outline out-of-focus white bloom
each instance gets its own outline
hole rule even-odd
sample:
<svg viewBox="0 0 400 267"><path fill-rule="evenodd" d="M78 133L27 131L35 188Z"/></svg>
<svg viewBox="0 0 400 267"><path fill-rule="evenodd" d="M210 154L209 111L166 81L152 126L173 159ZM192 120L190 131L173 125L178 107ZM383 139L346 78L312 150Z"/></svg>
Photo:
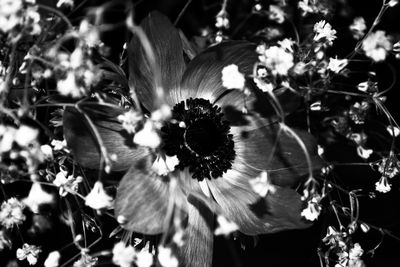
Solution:
<svg viewBox="0 0 400 267"><path fill-rule="evenodd" d="M73 7L74 5L74 1L72 0L59 0L56 5L58 9L59 8L62 6L69 7Z"/></svg>
<svg viewBox="0 0 400 267"><path fill-rule="evenodd" d="M74 261L73 267L92 267L96 265L98 260L98 258L97 257L93 257L89 255L86 253L81 253L81 258L75 262Z"/></svg>
<svg viewBox="0 0 400 267"><path fill-rule="evenodd" d="M135 134L133 140L134 143L142 146L149 147L154 149L158 147L161 143L161 139L158 133L157 132L153 122L149 120L147 120L144 125L142 129Z"/></svg>
<svg viewBox="0 0 400 267"><path fill-rule="evenodd" d="M364 81L366 82L362 82L357 85L357 89L363 92L366 92L368 89L368 81Z"/></svg>
<svg viewBox="0 0 400 267"><path fill-rule="evenodd" d="M321 20L315 24L313 29L314 29L315 36L314 37L314 41L319 41L322 39L324 39L328 41L328 45L329 43L331 45L333 41L334 40L338 37L336 37L336 30L334 30L330 24L324 20Z"/></svg>
<svg viewBox="0 0 400 267"><path fill-rule="evenodd" d="M7 248L11 248L12 244L11 241L7 236L4 230L2 230L4 229L0 230L0 251L1 251L7 247Z"/></svg>
<svg viewBox="0 0 400 267"><path fill-rule="evenodd" d="M389 134L393 136L394 137L395 137L399 136L400 132L400 129L398 127L394 126L387 126L386 130L390 133Z"/></svg>
<svg viewBox="0 0 400 267"><path fill-rule="evenodd" d="M0 125L0 153L2 153L7 152L11 150L15 135L16 130L14 127L8 126Z"/></svg>
<svg viewBox="0 0 400 267"><path fill-rule="evenodd" d="M261 58L267 68L271 70L271 72L275 75L287 75L289 69L294 65L293 61L293 57L292 53L286 51L284 48L276 46L272 46L267 49L264 54Z"/></svg>
<svg viewBox="0 0 400 267"><path fill-rule="evenodd" d="M33 211L31 212L38 213L39 211L39 206L45 204L53 204L55 200L53 194L48 193L42 189L41 185L37 182L34 182L31 187L29 194L28 194L27 198L23 199L23 203L27 206Z"/></svg>
<svg viewBox="0 0 400 267"><path fill-rule="evenodd" d="M286 50L286 51L291 53L295 52L293 50L294 41L289 38L286 38L277 42L279 46Z"/></svg>
<svg viewBox="0 0 400 267"><path fill-rule="evenodd" d="M26 217L23 213L23 209L25 208L25 205L21 202L15 198L9 198L8 200L3 202L1 206L0 213L0 222L4 227L8 228L8 229L13 227L14 225L18 225L22 224Z"/></svg>
<svg viewBox="0 0 400 267"><path fill-rule="evenodd" d="M98 28L91 24L90 24L88 20L85 19L81 21L79 28L79 33L81 37L85 42L86 45L90 47L94 47L99 45L101 44L99 30L98 32Z"/></svg>
<svg viewBox="0 0 400 267"><path fill-rule="evenodd" d="M26 125L21 125L16 131L14 139L16 143L22 147L25 147L33 143L37 139L39 132L38 130L33 128Z"/></svg>
<svg viewBox="0 0 400 267"><path fill-rule="evenodd" d="M389 183L388 182L387 177L383 176L382 176L379 181L375 183L375 190L382 193L386 193L390 191L391 189L391 187Z"/></svg>
<svg viewBox="0 0 400 267"><path fill-rule="evenodd" d="M59 79L57 83L57 89L61 95L70 96L74 98L78 98L84 95L84 88L81 87L77 85L77 83L74 72L70 71L67 74L65 79Z"/></svg>
<svg viewBox="0 0 400 267"><path fill-rule="evenodd" d="M25 20L25 28L26 26L29 31L29 33L32 35L37 35L41 33L41 27L39 23L40 21L40 15L38 11L37 12L37 7L34 7L30 6L26 9Z"/></svg>
<svg viewBox="0 0 400 267"><path fill-rule="evenodd" d="M272 84L273 83L269 83L265 82L262 80L258 78L253 78L253 80L258 88L262 90L264 92L272 92L274 88Z"/></svg>
<svg viewBox="0 0 400 267"><path fill-rule="evenodd" d="M16 254L18 260L22 260L26 259L30 265L35 265L37 262L38 256L41 251L42 250L38 247L34 245L30 245L26 243L24 243L22 248L17 249Z"/></svg>
<svg viewBox="0 0 400 267"><path fill-rule="evenodd" d="M359 39L365 34L365 30L367 29L366 23L363 17L356 17L353 22L349 27L351 32L352 32L354 38L358 40Z"/></svg>
<svg viewBox="0 0 400 267"><path fill-rule="evenodd" d="M7 32L14 28L20 21L20 19L17 13L22 9L22 0L0 0L0 31L5 32Z"/></svg>
<svg viewBox="0 0 400 267"><path fill-rule="evenodd" d="M360 157L364 159L368 159L373 152L373 150L371 149L366 149L361 146L358 146L357 149L357 153Z"/></svg>
<svg viewBox="0 0 400 267"><path fill-rule="evenodd" d="M219 29L223 28L228 29L230 27L230 23L229 20L228 15L225 10L222 10L217 14L216 19L215 27L219 28Z"/></svg>
<svg viewBox="0 0 400 267"><path fill-rule="evenodd" d="M113 263L121 267L130 267L132 264L136 255L135 249L131 246L125 246L124 242L120 242L116 244L115 243L112 253L113 253L113 257L112 259Z"/></svg>
<svg viewBox="0 0 400 267"><path fill-rule="evenodd" d="M54 151L57 151L65 149L67 145L65 139L61 141L59 140L53 139L51 142L52 147L53 145Z"/></svg>
<svg viewBox="0 0 400 267"><path fill-rule="evenodd" d="M136 128L139 121L140 122L142 120L143 116L138 112L133 110L130 110L118 116L118 120L122 123L122 127L129 133L132 134L136 132Z"/></svg>
<svg viewBox="0 0 400 267"><path fill-rule="evenodd" d="M266 171L262 171L258 177L249 180L250 185L254 192L258 194L261 197L265 197L269 192L273 194L274 193L276 192L276 189L273 184L270 183L268 179L268 174Z"/></svg>
<svg viewBox="0 0 400 267"><path fill-rule="evenodd" d="M309 201L308 199L307 207L301 212L301 216L310 221L313 221L317 219L318 218L321 211L321 206L320 208L319 202L321 198L319 195L314 195Z"/></svg>
<svg viewBox="0 0 400 267"><path fill-rule="evenodd" d="M49 254L44 263L44 267L58 267L59 265L59 261L61 256L59 252L58 251L54 251L50 253Z"/></svg>
<svg viewBox="0 0 400 267"><path fill-rule="evenodd" d="M298 2L298 7L302 12L302 14L300 15L304 16L308 14L308 13L313 14L320 14L327 15L329 11L329 10L324 1L312 0L302 0Z"/></svg>
<svg viewBox="0 0 400 267"><path fill-rule="evenodd" d="M361 247L359 243L355 243L351 249L350 248L349 254L349 258L352 259L360 258L363 254L364 250Z"/></svg>
<svg viewBox="0 0 400 267"><path fill-rule="evenodd" d="M396 5L400 2L397 0L392 0L388 2L390 3L386 4L391 7L397 6Z"/></svg>
<svg viewBox="0 0 400 267"><path fill-rule="evenodd" d="M153 255L146 249L142 249L141 251L137 252L135 260L137 267L151 267L153 264Z"/></svg>
<svg viewBox="0 0 400 267"><path fill-rule="evenodd" d="M98 181L94 184L94 185L91 191L86 197L85 201L85 205L97 210L111 208L113 204L113 198L106 193L103 186L102 182Z"/></svg>
<svg viewBox="0 0 400 267"><path fill-rule="evenodd" d="M153 121L158 123L162 123L171 118L172 114L170 105L164 104L157 109L152 112L150 117Z"/></svg>
<svg viewBox="0 0 400 267"><path fill-rule="evenodd" d="M53 182L53 184L60 188L59 191L60 196L64 197L65 196L70 192L76 192L78 189L79 185L82 181L84 179L80 176L75 177L71 175L67 177L67 172L65 171L60 171L60 172L56 174L56 178Z"/></svg>
<svg viewBox="0 0 400 267"><path fill-rule="evenodd" d="M214 232L214 234L218 236L219 235L229 236L232 233L238 230L239 228L237 224L229 220L225 217L221 215L218 215L217 218L218 225Z"/></svg>
<svg viewBox="0 0 400 267"><path fill-rule="evenodd" d="M335 73L339 73L343 68L347 66L349 60L345 59L330 58L328 65L328 69Z"/></svg>
<svg viewBox="0 0 400 267"><path fill-rule="evenodd" d="M152 170L156 172L159 176L164 176L173 171L174 171L175 167L179 164L179 160L176 155L172 156L168 156L164 154L159 154L154 162L152 166Z"/></svg>
<svg viewBox="0 0 400 267"><path fill-rule="evenodd" d="M47 159L52 159L53 157L53 152L51 146L46 144L47 145L44 145L40 146L40 149L43 154L46 158Z"/></svg>
<svg viewBox="0 0 400 267"><path fill-rule="evenodd" d="M158 249L158 260L161 266L164 267L178 267L179 263L177 258L173 254L171 248L162 246L159 246Z"/></svg>
<svg viewBox="0 0 400 267"><path fill-rule="evenodd" d="M373 61L377 62L382 61L386 58L387 52L391 50L392 46L392 45L388 37L384 31L379 30L368 35L364 40L362 43L362 48L367 56L371 58Z"/></svg>
<svg viewBox="0 0 400 267"><path fill-rule="evenodd" d="M285 18L285 14L284 10L280 7L276 5L270 5L269 7L269 11L268 15L270 20L274 21L280 24L284 22Z"/></svg>
<svg viewBox="0 0 400 267"><path fill-rule="evenodd" d="M244 75L240 72L237 65L233 64L232 64L223 68L222 73L222 85L228 89L243 89L245 85L245 79Z"/></svg>

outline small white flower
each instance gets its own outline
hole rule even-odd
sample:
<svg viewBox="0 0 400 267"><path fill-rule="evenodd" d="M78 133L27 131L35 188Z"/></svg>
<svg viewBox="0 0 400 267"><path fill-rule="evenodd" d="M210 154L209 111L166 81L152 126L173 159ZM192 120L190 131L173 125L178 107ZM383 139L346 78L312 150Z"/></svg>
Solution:
<svg viewBox="0 0 400 267"><path fill-rule="evenodd" d="M39 211L39 206L45 204L53 204L55 201L54 195L47 192L43 190L41 186L38 182L34 182L32 185L27 198L23 199L23 203L27 206L33 211L31 212L38 213Z"/></svg>
<svg viewBox="0 0 400 267"><path fill-rule="evenodd" d="M328 69L335 73L339 73L343 68L347 66L349 60L345 59L330 58L328 65Z"/></svg>
<svg viewBox="0 0 400 267"><path fill-rule="evenodd" d="M44 267L58 267L59 265L59 261L61 256L59 252L58 251L54 251L50 253L49 254L44 263Z"/></svg>
<svg viewBox="0 0 400 267"><path fill-rule="evenodd" d="M142 120L143 116L138 112L133 110L130 110L118 116L118 120L122 123L122 127L129 133L132 134L136 132L136 128L138 123Z"/></svg>
<svg viewBox="0 0 400 267"><path fill-rule="evenodd" d="M15 225L19 225L23 223L24 220L25 222L26 217L23 213L23 209L25 208L25 205L21 202L15 198L9 198L8 200L3 202L1 206L0 213L0 222L3 226L7 228L11 228Z"/></svg>
<svg viewBox="0 0 400 267"><path fill-rule="evenodd" d="M52 159L53 157L53 152L51 146L50 146L46 144L47 145L42 145L40 148L41 152L42 152L46 159Z"/></svg>
<svg viewBox="0 0 400 267"><path fill-rule="evenodd" d="M254 192L255 192L261 197L265 197L269 192L273 194L274 193L276 192L276 189L273 184L270 183L268 178L268 174L266 171L262 171L258 177L249 180L250 185Z"/></svg>
<svg viewBox="0 0 400 267"><path fill-rule="evenodd" d="M166 104L162 104L158 109L154 110L151 114L151 120L155 121L153 122L159 122L157 123L163 122L171 118L172 114L170 106Z"/></svg>
<svg viewBox="0 0 400 267"><path fill-rule="evenodd" d="M179 160L176 155L172 156L168 156L164 154L159 154L154 162L152 166L152 170L156 172L159 176L164 176L173 171L174 171L175 167L179 164Z"/></svg>
<svg viewBox="0 0 400 267"><path fill-rule="evenodd" d="M112 259L113 263L121 267L130 267L132 264L134 260L136 254L135 249L131 246L125 246L124 242L120 242L116 244L115 243L112 253L113 253L113 257Z"/></svg>
<svg viewBox="0 0 400 267"><path fill-rule="evenodd" d="M215 27L219 28L223 28L227 29L231 26L230 25L229 19L227 13L223 10L222 10L217 14L216 19Z"/></svg>
<svg viewBox="0 0 400 267"><path fill-rule="evenodd" d="M390 191L391 189L391 187L389 183L388 182L387 178L384 176L382 176L379 181L375 183L375 190L382 193L386 193Z"/></svg>
<svg viewBox="0 0 400 267"><path fill-rule="evenodd" d="M358 40L359 39L365 34L365 30L367 29L366 23L363 17L356 17L353 22L350 26L350 30L352 33L354 38Z"/></svg>
<svg viewBox="0 0 400 267"><path fill-rule="evenodd" d="M133 140L134 143L142 146L149 147L154 149L158 147L161 143L161 139L158 133L157 132L153 122L149 120L147 120L144 125L142 129L135 134Z"/></svg>
<svg viewBox="0 0 400 267"><path fill-rule="evenodd" d="M67 75L65 79L59 79L57 83L57 89L61 95L68 96L70 96L74 98L78 98L84 95L83 92L83 88L77 85L75 74L73 71L68 71Z"/></svg>
<svg viewBox="0 0 400 267"><path fill-rule="evenodd" d="M400 132L400 129L398 127L394 126L393 127L391 126L387 126L386 130L390 133L389 134L393 136L394 137L395 137L399 136Z"/></svg>
<svg viewBox="0 0 400 267"><path fill-rule="evenodd" d="M103 184L99 181L97 181L94 185L91 191L86 197L85 201L85 205L97 210L111 208L113 204L113 198L106 193L103 187Z"/></svg>
<svg viewBox="0 0 400 267"><path fill-rule="evenodd" d="M135 262L137 266L138 267L151 267L153 264L153 256L148 250L144 249L140 250L142 251L137 252Z"/></svg>
<svg viewBox="0 0 400 267"><path fill-rule="evenodd" d="M397 6L396 5L400 2L397 0L392 0L388 2L390 3L386 4L391 7Z"/></svg>
<svg viewBox="0 0 400 267"><path fill-rule="evenodd" d="M336 35L336 30L332 29L332 27L329 23L324 20L321 20L314 25L314 31L315 35L314 37L314 41L319 41L322 39L326 39L330 45L333 41L334 40L337 38Z"/></svg>
<svg viewBox="0 0 400 267"><path fill-rule="evenodd" d="M385 32L380 30L373 33L372 33L366 38L365 39L362 44L362 48L367 56L371 58L373 61L377 62L382 61L386 58L387 52L391 50L392 46L392 45Z"/></svg>
<svg viewBox="0 0 400 267"><path fill-rule="evenodd" d="M16 143L22 147L25 147L33 143L37 139L39 132L38 130L26 125L21 125L18 129L15 134L15 139Z"/></svg>
<svg viewBox="0 0 400 267"><path fill-rule="evenodd" d="M318 218L321 211L321 206L320 208L319 202L321 198L320 196L316 195L317 196L313 196L307 203L307 207L301 212L301 216L310 221L313 221L317 219Z"/></svg>
<svg viewBox="0 0 400 267"><path fill-rule="evenodd" d="M364 159L368 159L373 152L373 150L371 149L366 149L361 146L358 146L357 149L357 153L360 157Z"/></svg>
<svg viewBox="0 0 400 267"><path fill-rule="evenodd" d="M253 78L253 80L258 88L264 92L268 92L272 93L272 92L274 88L272 84L273 83L267 83L262 80L258 78Z"/></svg>
<svg viewBox="0 0 400 267"><path fill-rule="evenodd" d="M357 89L363 92L366 92L368 89L369 85L368 81L364 81L366 82L362 82L357 85Z"/></svg>
<svg viewBox="0 0 400 267"><path fill-rule="evenodd" d="M221 215L218 215L217 217L218 227L215 229L214 234L218 236L218 235L222 235L227 236L234 232L238 230L239 228L237 224L229 220L225 217Z"/></svg>
<svg viewBox="0 0 400 267"><path fill-rule="evenodd" d="M55 151L59 151L65 149L67 145L65 139L61 141L59 140L53 139L51 142L51 144L53 147Z"/></svg>
<svg viewBox="0 0 400 267"><path fill-rule="evenodd" d="M82 20L80 25L79 28L79 33L81 37L85 42L85 44L89 47L93 47L101 45L100 36L100 34L98 28L91 24L89 22L87 19L83 19L85 20Z"/></svg>
<svg viewBox="0 0 400 267"><path fill-rule="evenodd" d="M159 246L158 249L158 260L161 266L164 267L178 267L179 263L177 258L173 255L171 248L162 246Z"/></svg>
<svg viewBox="0 0 400 267"><path fill-rule="evenodd" d="M14 141L16 129L13 127L8 126L0 125L0 153L2 153L10 151L12 147L12 145Z"/></svg>
<svg viewBox="0 0 400 267"><path fill-rule="evenodd" d="M268 16L269 14L269 19L276 22L280 24L284 22L285 18L285 14L283 9L280 7L276 5L270 5L269 7L269 11Z"/></svg>
<svg viewBox="0 0 400 267"><path fill-rule="evenodd" d="M238 66L234 64L232 64L223 68L222 73L222 85L228 89L243 89L245 85L245 79L244 75L240 72L239 71Z"/></svg>
<svg viewBox="0 0 400 267"><path fill-rule="evenodd" d="M61 170L60 172L56 174L56 178L53 182L53 184L60 188L59 191L60 196L64 197L65 196L70 192L76 192L78 189L79 185L82 181L84 179L80 176L74 177L73 175L67 176L68 172Z"/></svg>
<svg viewBox="0 0 400 267"><path fill-rule="evenodd" d="M22 260L26 259L30 265L35 265L37 262L38 255L41 251L42 250L38 247L34 245L30 245L26 243L24 243L22 248L17 249L16 253L17 259L22 261Z"/></svg>
<svg viewBox="0 0 400 267"><path fill-rule="evenodd" d="M283 48L287 51L291 53L295 52L293 50L294 41L288 38L285 38L285 39L278 41L278 45Z"/></svg>
<svg viewBox="0 0 400 267"><path fill-rule="evenodd" d="M264 62L267 68L271 70L273 74L283 75L287 75L289 69L294 65L293 61L293 57L292 53L286 51L284 48L276 46L272 46L266 50L264 54L265 58Z"/></svg>

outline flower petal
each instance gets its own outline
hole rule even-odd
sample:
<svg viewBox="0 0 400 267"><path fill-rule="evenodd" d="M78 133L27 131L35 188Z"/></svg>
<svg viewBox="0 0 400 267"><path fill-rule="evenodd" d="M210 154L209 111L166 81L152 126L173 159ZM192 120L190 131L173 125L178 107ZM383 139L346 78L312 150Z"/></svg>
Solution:
<svg viewBox="0 0 400 267"><path fill-rule="evenodd" d="M180 266L201 267L211 267L212 262L213 242L213 231L212 233L214 218L213 212L209 208L207 204L203 202L203 200L189 195L188 200L188 224L185 230L185 244L178 251L179 254ZM198 194L202 194L200 187L196 180L192 179L191 176L186 169L178 174L180 174L179 180L187 194L194 191Z"/></svg>
<svg viewBox="0 0 400 267"><path fill-rule="evenodd" d="M263 199L251 190L248 180L253 177L254 171L246 167L240 170L230 170L221 178L207 181L211 192L216 201L220 206L225 216L237 224L241 232L250 235L279 232L283 230L304 228L311 225L307 222L300 216L302 204L299 193L291 189L278 186L275 186L275 193L269 192ZM247 171L250 171L248 175Z"/></svg>
<svg viewBox="0 0 400 267"><path fill-rule="evenodd" d="M308 172L308 166L304 152L301 147L294 138L288 135L281 130L276 116L263 117L269 113L257 99L252 95L246 99L246 102L248 110L247 114L242 113L241 109L244 105L244 98L242 93L238 91L232 91L225 95L215 103L222 108L225 118L231 122L231 132L233 137L237 162L241 162L240 164L246 165L258 170L267 170L273 184L288 187L296 187L303 178ZM322 162L317 153L317 145L312 135L302 130L294 130L303 142L311 158L313 169L318 169L322 167Z"/></svg>
<svg viewBox="0 0 400 267"><path fill-rule="evenodd" d="M129 81L133 86L136 91L139 98L144 106L150 111L155 108L155 96L156 84L154 79L159 73L161 76L161 84L166 92L166 101L170 104L174 104L171 99L171 94L176 92L174 89L178 87L181 77L185 67L182 44L178 30L173 26L168 18L155 10L147 16L140 24L150 43L154 52L155 60L158 69L154 70L151 65L143 48L141 42L138 37L133 37L128 47L129 73Z"/></svg>
<svg viewBox="0 0 400 267"><path fill-rule="evenodd" d="M169 202L174 198L179 197L183 198L183 193L177 189L171 193L169 179L156 175L151 169L153 161L152 157L146 157L134 163L121 181L118 188L115 203L115 216L125 229L145 234L158 234L164 231L165 219Z"/></svg>
<svg viewBox="0 0 400 267"><path fill-rule="evenodd" d="M91 107L87 106L82 108L86 114L90 117L100 135L109 155L116 154L117 160L112 162L112 166L111 170L116 171L120 171L127 170L134 160L146 156L149 152L144 148L135 146L123 128L117 118L123 111L118 109L104 106L97 105ZM67 146L72 152L76 160L84 167L94 169L98 169L100 165L100 159L101 155L99 145L84 115L72 108L68 108L64 111L63 118L64 136L67 142Z"/></svg>
<svg viewBox="0 0 400 267"><path fill-rule="evenodd" d="M181 85L178 94L180 100L184 100L190 98L202 98L207 99L213 103L228 89L222 86L222 71L224 67L235 63L239 68L240 72L247 75L251 74L253 70L253 66L257 59L257 56L255 52L255 45L244 41L230 41L214 46L206 50L194 58L188 65L183 75Z"/></svg>

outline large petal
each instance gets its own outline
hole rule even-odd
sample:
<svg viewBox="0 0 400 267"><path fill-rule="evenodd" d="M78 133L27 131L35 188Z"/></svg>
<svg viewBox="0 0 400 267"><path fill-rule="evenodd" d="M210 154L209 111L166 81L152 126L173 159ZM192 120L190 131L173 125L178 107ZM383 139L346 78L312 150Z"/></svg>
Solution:
<svg viewBox="0 0 400 267"><path fill-rule="evenodd" d="M170 186L170 181L165 177L161 177L155 174L151 169L153 161L152 157L146 157L135 163L124 176L119 185L115 202L115 216L122 224L123 228L136 232L147 234L157 234L161 233L165 230L167 209L172 200L175 204L176 198L184 199L182 191L178 188Z"/></svg>
<svg viewBox="0 0 400 267"><path fill-rule="evenodd" d="M178 250L180 263L180 267L211 267L212 262L213 242L213 231L212 233L214 216L208 205L201 199L194 197L189 193L194 192L198 194L202 194L200 187L196 180L192 179L187 169L179 173L178 179L183 189L188 196L188 224L185 230L185 244Z"/></svg>
<svg viewBox="0 0 400 267"><path fill-rule="evenodd" d="M136 146L132 143L132 137L129 137L122 127L121 123L117 120L117 116L123 112L123 110L99 105L92 105L81 108L88 116L93 123L99 134L109 155L116 154L117 160L112 163L112 171L123 171L128 169L134 161L142 157L146 156L149 152L144 148ZM83 114L72 108L68 108L64 111L63 118L64 136L68 146L75 158L82 166L93 169L98 169L100 165L100 160L101 154L99 144L89 123Z"/></svg>
<svg viewBox="0 0 400 267"><path fill-rule="evenodd" d="M194 58L188 65L183 75L181 85L178 93L181 100L184 100L190 98L202 98L210 100L213 104L227 89L222 86L222 72L223 68L231 64L235 64L239 67L239 71L247 75L252 73L254 64L257 59L257 55L255 52L255 45L244 41L230 41L214 46L206 50Z"/></svg>
<svg viewBox="0 0 400 267"><path fill-rule="evenodd" d="M224 215L229 219L233 221L239 226L239 230L244 233L250 235L279 232L283 230L304 228L310 226L310 223L306 221L300 216L302 205L303 205L299 194L293 189L275 186L275 193L268 192L267 196L263 198L257 195L250 187L249 180L253 178L255 173L248 168L244 167L239 170L230 170L221 178L207 181L211 192L216 201L220 206Z"/></svg>
<svg viewBox="0 0 400 267"><path fill-rule="evenodd" d="M265 118L264 113L260 104L253 96L247 98L246 103L249 111L248 114L244 114L240 111L244 104L244 97L242 93L238 91L232 91L225 95L217 101L217 105L221 106L225 118L231 122L231 131L234 140L236 157L246 165L258 170L267 170L271 179L274 184L287 187L296 187L303 178L308 172L308 166L304 152L297 140L283 131L278 123L277 117L273 116ZM317 154L317 145L315 140L312 135L304 131L295 129L294 131L303 142L311 158L313 170L322 168L322 162L320 158Z"/></svg>
<svg viewBox="0 0 400 267"><path fill-rule="evenodd" d="M150 63L141 42L139 38L135 36L131 41L128 47L129 73L129 81L133 86L136 91L139 98L144 106L149 110L153 110L156 106L155 99L155 92L157 85L155 78L161 74L161 84L158 86L162 86L166 93L166 101L170 104L175 104L170 98L175 98L175 94L183 73L185 67L182 44L178 30L173 26L167 17L156 11L149 14L140 24L149 41L155 57L156 70Z"/></svg>

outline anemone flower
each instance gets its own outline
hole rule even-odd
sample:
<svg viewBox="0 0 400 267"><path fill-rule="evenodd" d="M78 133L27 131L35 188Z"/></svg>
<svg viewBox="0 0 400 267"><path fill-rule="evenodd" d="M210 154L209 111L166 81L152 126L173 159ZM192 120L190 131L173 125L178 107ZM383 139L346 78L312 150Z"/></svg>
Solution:
<svg viewBox="0 0 400 267"><path fill-rule="evenodd" d="M184 246L176 248L181 266L211 266L213 245L213 214L200 198L192 197L201 195L217 206L224 217L237 224L239 231L248 235L279 232L283 230L304 228L310 225L300 214L304 206L296 190L308 172L303 150L293 137L283 133L277 119L262 108L269 103L260 101L253 93L245 99L248 112L242 112L245 96L241 90L228 90L222 86L221 73L224 67L233 64L237 65L241 73L250 75L257 60L256 45L243 41L233 41L222 43L205 50L186 64L183 46L179 33L165 16L154 12L142 21L141 25L154 51L155 60L165 94L164 101L171 107L172 120L166 121L161 129L162 143L157 151L169 156L177 156L179 163L173 172L166 176L158 176L151 167L155 159L155 150L135 145L116 117L125 111L109 107L88 111L109 153L117 155L117 160L112 166L112 171L125 171L124 175L118 186L115 204L115 215L125 229L145 234L164 234L170 199L180 200L185 220ZM129 85L137 91L137 96L145 110L152 112L158 108L156 90L158 85L154 82L155 68L150 64L138 38L133 38L128 47ZM97 142L80 113L67 109L63 117L65 139L76 160L85 167L94 169L99 168L100 150ZM262 196L253 189L250 181L257 178L262 171L267 172L269 181L274 188ZM295 131L303 141L316 167L319 162L315 152L316 145L311 135L300 130ZM173 180L178 185L172 192L170 185ZM185 122L183 128L173 121Z"/></svg>

